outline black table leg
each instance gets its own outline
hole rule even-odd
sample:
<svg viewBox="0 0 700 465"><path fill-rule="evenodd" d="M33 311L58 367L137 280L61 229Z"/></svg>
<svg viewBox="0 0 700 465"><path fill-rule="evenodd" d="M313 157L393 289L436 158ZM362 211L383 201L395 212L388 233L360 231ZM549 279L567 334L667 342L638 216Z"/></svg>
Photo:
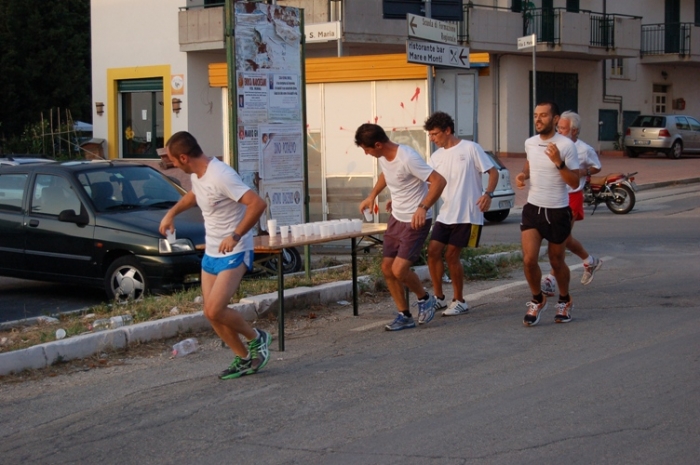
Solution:
<svg viewBox="0 0 700 465"><path fill-rule="evenodd" d="M352 278L353 312L353 316L358 316L358 298L357 265L357 259L356 238L352 236L351 241L351 246L352 268Z"/></svg>
<svg viewBox="0 0 700 465"><path fill-rule="evenodd" d="M278 251L278 264L277 268L278 280L278 347L279 351L285 351L284 336L284 284L283 261L283 250Z"/></svg>

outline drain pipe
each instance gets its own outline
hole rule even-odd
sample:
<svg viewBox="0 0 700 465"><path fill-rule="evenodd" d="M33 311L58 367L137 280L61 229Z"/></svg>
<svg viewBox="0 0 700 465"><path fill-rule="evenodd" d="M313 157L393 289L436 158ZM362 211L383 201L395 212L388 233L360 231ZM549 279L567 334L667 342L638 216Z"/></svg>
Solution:
<svg viewBox="0 0 700 465"><path fill-rule="evenodd" d="M616 134L621 134L621 124L623 108L623 97L620 95L611 95L607 94L607 60L602 61L602 79L603 99L603 103L617 104L619 109L616 125ZM603 0L603 17L604 22L607 22L607 0ZM617 143L619 144L620 140L618 135ZM600 127L599 129L599 143L600 141Z"/></svg>

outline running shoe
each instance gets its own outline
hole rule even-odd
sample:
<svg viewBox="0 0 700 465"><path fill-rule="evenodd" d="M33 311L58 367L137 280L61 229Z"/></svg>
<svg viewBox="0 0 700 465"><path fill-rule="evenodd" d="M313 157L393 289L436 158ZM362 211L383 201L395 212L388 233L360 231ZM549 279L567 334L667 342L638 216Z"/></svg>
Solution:
<svg viewBox="0 0 700 465"><path fill-rule="evenodd" d="M556 281L555 277L550 274L541 280L541 290L544 295L551 297L555 295L556 291Z"/></svg>
<svg viewBox="0 0 700 465"><path fill-rule="evenodd" d="M582 285L587 285L592 282L595 271L601 268L603 262L599 259L591 256L593 259L591 264L584 262L583 266L584 270L581 280Z"/></svg>
<svg viewBox="0 0 700 465"><path fill-rule="evenodd" d="M232 379L238 378L245 375L249 373L252 363L252 359L244 360L240 356L236 356L230 366L219 374L219 378L223 380Z"/></svg>
<svg viewBox="0 0 700 465"><path fill-rule="evenodd" d="M247 374L253 374L265 367L270 358L269 347L272 337L268 332L261 330L257 330L259 336L248 344L248 348L250 355L251 363L250 368Z"/></svg>
<svg viewBox="0 0 700 465"><path fill-rule="evenodd" d="M445 297L441 298L435 296L435 303L434 308L436 312L443 309L447 308L447 305Z"/></svg>
<svg viewBox="0 0 700 465"><path fill-rule="evenodd" d="M448 284L452 283L452 281L450 277L446 274L444 274L442 278L442 282L444 283L448 283Z"/></svg>
<svg viewBox="0 0 700 465"><path fill-rule="evenodd" d="M571 313L573 308L573 303L571 299L569 302L557 302L556 307L555 323L567 323L571 321L572 317Z"/></svg>
<svg viewBox="0 0 700 465"><path fill-rule="evenodd" d="M395 320L391 323L386 325L385 328L388 331L397 331L405 329L413 328L416 326L413 317L406 317L402 312L398 312Z"/></svg>
<svg viewBox="0 0 700 465"><path fill-rule="evenodd" d="M458 300L453 300L448 308L442 314L442 316L454 316L468 313L469 309L467 302L461 302Z"/></svg>
<svg viewBox="0 0 700 465"><path fill-rule="evenodd" d="M547 299L543 295L543 299L542 303L538 303L534 301L530 301L525 304L528 308L527 312L523 320L523 324L526 326L534 326L539 323L541 314L547 307Z"/></svg>
<svg viewBox="0 0 700 465"><path fill-rule="evenodd" d="M417 301L414 305L417 305L419 310L418 323L421 324L427 324L433 319L435 314L436 300L435 296L429 296L427 300L422 301L422 300Z"/></svg>

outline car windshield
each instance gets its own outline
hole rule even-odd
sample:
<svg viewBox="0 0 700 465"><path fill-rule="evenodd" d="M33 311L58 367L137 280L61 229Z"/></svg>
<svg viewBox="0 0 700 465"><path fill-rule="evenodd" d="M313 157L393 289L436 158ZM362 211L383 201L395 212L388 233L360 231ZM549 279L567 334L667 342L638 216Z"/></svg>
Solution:
<svg viewBox="0 0 700 465"><path fill-rule="evenodd" d="M102 169L92 170L80 173L77 177L79 181L92 201L96 209L101 212L136 209L137 208L153 208L166 209L171 207L182 197L182 193L164 176L158 171L148 167L140 166L109 166Z"/></svg>

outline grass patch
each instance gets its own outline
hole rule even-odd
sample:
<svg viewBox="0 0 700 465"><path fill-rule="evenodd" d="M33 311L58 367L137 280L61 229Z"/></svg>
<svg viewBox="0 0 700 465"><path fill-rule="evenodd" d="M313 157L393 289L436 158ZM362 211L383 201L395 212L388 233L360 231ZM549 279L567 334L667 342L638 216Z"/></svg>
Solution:
<svg viewBox="0 0 700 465"><path fill-rule="evenodd" d="M169 317L175 314L185 314L196 313L202 309L201 294L200 287L161 296L147 296L142 300L125 304L102 304L92 307L83 313L61 314L54 317L59 321L40 321L37 325L18 327L0 331L0 353L22 349L39 344L56 340L56 330L62 327L66 332L66 338L90 332L90 324L96 319L127 314L131 315L135 323L155 320ZM495 260L483 256L498 253L519 250L520 246L516 244L479 247L475 249L464 249L462 256L465 261L465 279L470 280L496 279L512 269L522 260L503 258ZM351 264L324 271L314 271L308 279L305 273L285 276L284 283L285 289L306 286L310 287L332 282L352 279ZM361 292L388 290L381 271L382 255L358 256L358 275L368 275L374 284L373 288L363 284L359 287ZM277 276L244 279L237 293L233 297L230 303L236 303L243 298L277 291ZM322 260L319 266L325 267L340 264L336 259Z"/></svg>

